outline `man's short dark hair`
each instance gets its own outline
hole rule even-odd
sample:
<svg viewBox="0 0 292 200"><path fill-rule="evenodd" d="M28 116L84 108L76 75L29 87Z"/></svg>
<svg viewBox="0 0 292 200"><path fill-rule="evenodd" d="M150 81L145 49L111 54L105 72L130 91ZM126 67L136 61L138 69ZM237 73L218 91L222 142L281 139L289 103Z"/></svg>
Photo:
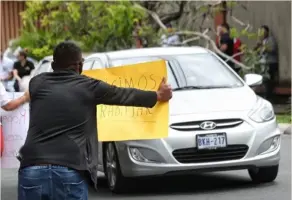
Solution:
<svg viewBox="0 0 292 200"><path fill-rule="evenodd" d="M230 28L228 24L226 23L224 23L220 26L226 28L229 33L230 29Z"/></svg>
<svg viewBox="0 0 292 200"><path fill-rule="evenodd" d="M59 43L55 48L53 54L53 60L54 70L57 69L63 69L70 68L70 65L74 64L72 63L80 62L80 56L82 53L81 48L71 41L66 41Z"/></svg>
<svg viewBox="0 0 292 200"><path fill-rule="evenodd" d="M19 50L19 55L24 57L26 60L27 56L27 52L25 50L21 50L20 52Z"/></svg>
<svg viewBox="0 0 292 200"><path fill-rule="evenodd" d="M269 32L269 27L266 25L262 25L261 28L263 28L268 34Z"/></svg>

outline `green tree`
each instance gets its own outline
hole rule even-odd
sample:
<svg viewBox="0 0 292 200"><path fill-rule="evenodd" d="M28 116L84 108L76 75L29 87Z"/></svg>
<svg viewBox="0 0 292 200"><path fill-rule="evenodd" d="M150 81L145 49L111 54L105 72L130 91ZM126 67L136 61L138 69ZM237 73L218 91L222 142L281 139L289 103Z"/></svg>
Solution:
<svg viewBox="0 0 292 200"><path fill-rule="evenodd" d="M21 14L24 26L20 38L14 42L14 46L20 46L28 49L33 58L40 59L47 55L51 55L54 47L57 43L66 39L74 40L82 46L83 51L104 51L131 48L133 44L133 33L135 21L145 21L146 16L144 11L135 8L132 2L128 1L74 1L70 2L62 1L32 1L26 3L26 10ZM142 34L151 35L152 33L147 25L143 25L141 29Z"/></svg>

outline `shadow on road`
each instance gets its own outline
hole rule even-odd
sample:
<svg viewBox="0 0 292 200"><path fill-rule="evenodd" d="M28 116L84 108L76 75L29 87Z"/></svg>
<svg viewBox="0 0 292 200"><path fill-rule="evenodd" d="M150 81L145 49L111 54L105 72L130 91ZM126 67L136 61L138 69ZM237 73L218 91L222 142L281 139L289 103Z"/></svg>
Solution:
<svg viewBox="0 0 292 200"><path fill-rule="evenodd" d="M93 191L93 189L90 189L90 196L95 197L103 197L107 196L116 197L122 196L133 197L155 195L165 195L169 194L173 195L184 194L193 194L210 193L224 190L224 191L240 189L249 189L255 187L267 187L272 185L277 184L276 182L268 184L257 185L251 182L248 176L246 177L239 176L221 173L210 173L206 174L200 174L184 176L174 177L153 178L149 179L142 179L133 181L132 186L130 190L123 194L112 194L108 188L106 182L105 177L99 180L99 191Z"/></svg>

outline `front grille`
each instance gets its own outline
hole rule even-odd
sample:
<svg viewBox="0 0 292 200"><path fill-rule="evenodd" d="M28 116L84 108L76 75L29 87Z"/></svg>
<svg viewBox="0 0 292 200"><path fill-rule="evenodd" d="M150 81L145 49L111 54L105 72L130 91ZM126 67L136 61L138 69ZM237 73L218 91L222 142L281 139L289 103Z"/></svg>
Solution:
<svg viewBox="0 0 292 200"><path fill-rule="evenodd" d="M246 145L228 145L227 147L210 150L199 150L196 148L192 148L178 149L173 151L173 155L178 162L183 163L197 163L214 162L223 161L234 160L243 158L246 154L248 150L248 146Z"/></svg>
<svg viewBox="0 0 292 200"><path fill-rule="evenodd" d="M194 121L175 123L174 123L169 126L173 129L181 131L192 131L203 130L200 125L204 122L208 121L209 122L213 122L217 125L216 126L213 130L221 129L232 128L237 126L243 123L243 120L241 119L221 119L219 120L210 120L198 121Z"/></svg>

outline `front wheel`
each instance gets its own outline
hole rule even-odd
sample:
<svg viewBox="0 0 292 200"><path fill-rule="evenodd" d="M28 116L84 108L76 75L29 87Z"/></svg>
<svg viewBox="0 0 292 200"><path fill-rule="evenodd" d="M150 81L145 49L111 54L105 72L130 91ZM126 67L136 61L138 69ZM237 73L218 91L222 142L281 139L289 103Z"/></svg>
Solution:
<svg viewBox="0 0 292 200"><path fill-rule="evenodd" d="M104 161L105 177L106 175L108 185L111 191L115 193L121 193L125 191L128 185L127 184L127 179L122 175L121 171L118 157L117 150L114 144L115 143L107 143L105 147L104 156Z"/></svg>
<svg viewBox="0 0 292 200"><path fill-rule="evenodd" d="M260 183L264 183L271 182L275 180L278 174L278 171L279 165L275 165L277 166L265 167L261 167L253 169L249 169L248 171L250 176L253 181L253 182Z"/></svg>

